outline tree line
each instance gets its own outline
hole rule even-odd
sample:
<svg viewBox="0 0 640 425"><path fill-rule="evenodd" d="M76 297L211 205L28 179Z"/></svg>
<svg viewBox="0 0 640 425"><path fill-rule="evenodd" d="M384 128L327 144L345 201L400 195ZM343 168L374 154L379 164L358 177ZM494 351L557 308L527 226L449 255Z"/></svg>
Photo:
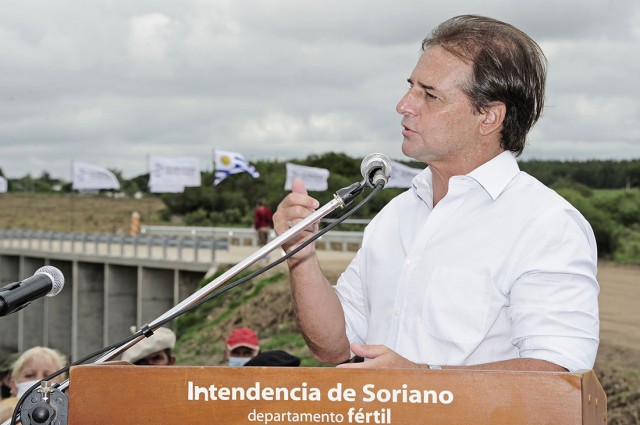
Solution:
<svg viewBox="0 0 640 425"><path fill-rule="evenodd" d="M159 196L166 206L162 218L168 222L173 218L180 217L185 225L200 226L234 226L251 227L253 210L258 200L263 199L274 209L285 195L286 162L329 169L328 191L311 193L322 205L331 200L335 191L362 179L360 172L361 158L351 157L345 154L332 152L319 155L311 155L301 160L277 161L260 160L251 162L261 174L257 180L245 173L230 176L218 185L213 187L213 173L202 172L202 186L186 188L184 192L173 194L149 194L149 173L125 180L119 170L111 170L120 180L122 193L127 196ZM554 189L575 206L590 222L595 232L601 257L621 261L640 262L640 168L640 160L614 161L610 160L571 161L528 160L519 162L520 168ZM71 183L52 178L48 173L44 172L39 178L26 177L8 180L8 191L13 192L57 193L68 194L72 192ZM371 218L394 197L405 189L388 188L382 191L352 217L356 218ZM357 225L341 225L342 230L361 230ZM424 164L408 161L400 161L412 167L422 168Z"/></svg>
<svg viewBox="0 0 640 425"><path fill-rule="evenodd" d="M640 159L634 160L598 160L580 161L520 160L519 165L522 170L534 176L545 184L550 186L560 180L569 180L594 189L640 188ZM311 155L304 159L294 159L286 161L268 161L264 160L251 162L261 172L261 177L251 183L275 188L286 179L284 163L288 162L329 169L331 174L330 180L341 185L341 176L350 181L360 177L359 169L362 158L351 157L345 154L332 152L319 155ZM33 177L29 174L23 177L14 179L8 178L9 192L25 192L48 193L54 192L67 193L72 192L72 183L51 177L45 170L40 177ZM136 193L149 193L149 173L144 174L128 179L123 178L121 170L110 169L117 177L121 184L121 191L129 195ZM243 188L242 183L247 183L247 179L239 176L229 178L236 181L233 190ZM203 186L212 184L212 176L210 172L203 172ZM413 161L399 161L407 165L422 168L423 164ZM221 184L216 190L223 191L230 189ZM0 168L0 176L5 177L3 172Z"/></svg>

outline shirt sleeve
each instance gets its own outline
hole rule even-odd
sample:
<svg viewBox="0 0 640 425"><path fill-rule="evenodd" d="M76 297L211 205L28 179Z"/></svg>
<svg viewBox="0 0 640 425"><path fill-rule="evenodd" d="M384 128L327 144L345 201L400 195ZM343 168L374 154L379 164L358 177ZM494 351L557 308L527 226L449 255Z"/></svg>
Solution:
<svg viewBox="0 0 640 425"><path fill-rule="evenodd" d="M361 344L365 343L368 326L364 289L360 271L364 264L364 259L363 248L361 248L347 268L342 274L334 288L343 308L346 328L346 334L349 341Z"/></svg>
<svg viewBox="0 0 640 425"><path fill-rule="evenodd" d="M518 276L511 288L509 314L513 323L512 343L518 348L521 357L546 360L564 367L571 371L593 368L599 342L599 323L598 300L599 286L596 278L597 266L597 251L592 229L583 217L575 210L566 209L546 214L530 227L528 236L521 246L517 258Z"/></svg>

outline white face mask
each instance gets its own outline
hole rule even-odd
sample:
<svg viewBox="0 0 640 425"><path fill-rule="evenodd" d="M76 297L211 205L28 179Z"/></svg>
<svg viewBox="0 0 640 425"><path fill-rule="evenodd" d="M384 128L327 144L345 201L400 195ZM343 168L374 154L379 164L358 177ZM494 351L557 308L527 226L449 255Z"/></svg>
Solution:
<svg viewBox="0 0 640 425"><path fill-rule="evenodd" d="M230 366L238 367L239 366L243 366L252 358L250 357L229 357L228 364Z"/></svg>
<svg viewBox="0 0 640 425"><path fill-rule="evenodd" d="M27 381L21 382L16 384L17 390L17 397L19 398L32 386L39 382L38 380L30 380L32 381Z"/></svg>

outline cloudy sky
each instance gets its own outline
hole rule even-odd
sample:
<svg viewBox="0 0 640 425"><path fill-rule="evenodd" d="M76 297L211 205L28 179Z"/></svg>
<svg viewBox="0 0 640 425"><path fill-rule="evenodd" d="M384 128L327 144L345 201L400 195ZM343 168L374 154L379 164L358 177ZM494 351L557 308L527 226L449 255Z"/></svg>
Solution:
<svg viewBox="0 0 640 425"><path fill-rule="evenodd" d="M239 151L249 159L294 159L330 151L343 152L355 157L379 151L394 159L404 159L400 149L401 128L395 105L407 88L406 81L418 57L421 40L435 25L456 14L475 13L506 20L524 30L540 43L550 62L546 112L532 133L524 158L576 160L593 159L640 159L640 0L437 1L413 0L84 0L0 0L0 167L10 179L49 172L54 177L71 180L71 163L75 160L120 170L127 179L148 172L147 155L201 157L203 169L210 169L213 149Z"/></svg>

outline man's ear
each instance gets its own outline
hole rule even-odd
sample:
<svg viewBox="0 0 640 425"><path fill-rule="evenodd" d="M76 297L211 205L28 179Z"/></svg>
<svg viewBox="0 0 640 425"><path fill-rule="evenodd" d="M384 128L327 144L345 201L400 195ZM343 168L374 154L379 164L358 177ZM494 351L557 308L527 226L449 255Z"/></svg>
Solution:
<svg viewBox="0 0 640 425"><path fill-rule="evenodd" d="M496 131L500 131L506 116L506 105L502 102L491 102L484 110L482 114L483 118L480 127L480 131L483 136L487 136Z"/></svg>
<svg viewBox="0 0 640 425"><path fill-rule="evenodd" d="M176 358L173 354L171 357L170 355L169 361L169 365L174 365L176 361Z"/></svg>

